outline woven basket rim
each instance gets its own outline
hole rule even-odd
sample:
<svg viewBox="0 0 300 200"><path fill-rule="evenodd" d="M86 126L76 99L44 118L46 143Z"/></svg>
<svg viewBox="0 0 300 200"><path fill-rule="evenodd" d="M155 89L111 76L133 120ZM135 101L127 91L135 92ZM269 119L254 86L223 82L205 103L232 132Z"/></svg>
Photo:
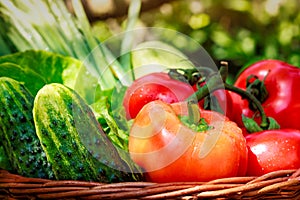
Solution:
<svg viewBox="0 0 300 200"><path fill-rule="evenodd" d="M285 198L292 199L300 198L300 169L280 170L260 176L253 176L233 177L217 179L206 182L175 182L165 183L143 182L130 182L108 183L93 182L69 180L52 180L37 178L30 178L11 173L5 170L0 170L0 197L7 199L79 199L133 199L186 199L213 199L217 198L228 199L251 199L255 198L274 199L281 199Z"/></svg>

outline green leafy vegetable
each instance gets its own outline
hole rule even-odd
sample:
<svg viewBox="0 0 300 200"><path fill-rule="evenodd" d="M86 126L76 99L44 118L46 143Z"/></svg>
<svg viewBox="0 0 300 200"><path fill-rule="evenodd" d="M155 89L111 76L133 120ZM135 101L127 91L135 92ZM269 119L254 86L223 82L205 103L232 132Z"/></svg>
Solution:
<svg viewBox="0 0 300 200"><path fill-rule="evenodd" d="M125 150L128 150L128 133L125 132L125 130L120 129L115 119L112 115L112 113L108 111L111 110L110 105L106 96L102 96L102 98L101 98L90 107L92 107L95 114L105 131L110 137L117 146Z"/></svg>
<svg viewBox="0 0 300 200"><path fill-rule="evenodd" d="M72 4L74 9L74 15L68 12L68 9L63 1L56 1L46 0L36 1L32 0L24 1L19 1L13 0L11 1L0 1L0 22L3 29L0 33L0 42L4 42L6 37L14 46L16 51L22 52L28 50L45 50L63 55L72 57L82 61L90 73L99 78L100 85L102 90L110 89L114 87L116 79L115 76L120 77L124 75L124 70L108 49L99 41L92 34L90 25L80 0L72 0ZM7 52L6 48L9 48L9 44L5 43L3 51ZM111 65L110 61L116 61Z"/></svg>
<svg viewBox="0 0 300 200"><path fill-rule="evenodd" d="M131 121L126 121L122 104L119 104L121 99L119 95L123 95L125 90L124 86L118 93L119 101L115 101L114 102L115 98L110 99L109 100L107 96L103 96L96 102L91 106L95 114L95 115L104 131L108 136L109 138L117 148L118 152L121 157L127 164L132 172L135 172L136 178L138 180L141 173L142 173L142 169L137 165L133 162L128 151L128 147L129 127L131 127ZM115 95L110 95L113 96Z"/></svg>
<svg viewBox="0 0 300 200"><path fill-rule="evenodd" d="M2 145L0 145L0 169L10 170L8 171L12 170L12 167L7 155L6 154Z"/></svg>
<svg viewBox="0 0 300 200"><path fill-rule="evenodd" d="M24 67L24 68L16 64L7 62L5 63L1 63L0 66L0 77L6 76L4 77L9 77L18 81L23 82L24 82L25 85L31 93L31 94L35 95L38 91L46 82L46 81L42 76L38 74L34 71L27 67Z"/></svg>
<svg viewBox="0 0 300 200"><path fill-rule="evenodd" d="M43 78L46 83L56 82L60 83L64 82L67 86L73 87L76 79L77 74L79 70L83 63L73 58L64 56L57 54L45 51L40 51L28 50L28 51L16 53L5 56L0 57L0 63L4 63L6 62L13 63L20 66L25 70L30 70L34 72ZM65 69L68 73L63 73Z"/></svg>
<svg viewBox="0 0 300 200"><path fill-rule="evenodd" d="M32 94L35 95L40 88L44 85L48 83L61 83L73 89L75 86L78 93L82 96L89 102L94 102L94 97L92 95L98 85L97 78L87 71L86 67L84 66L82 62L74 58L46 51L38 50L39 51L31 50L22 52L16 53L0 57L0 76L4 76L12 78L22 82L26 85ZM75 83L80 82L80 85Z"/></svg>
<svg viewBox="0 0 300 200"><path fill-rule="evenodd" d="M34 95L46 84L53 83L61 83L76 91L92 108L103 128L110 139L117 146L122 159L130 165L133 171L139 172L142 170L132 162L128 153L128 139L129 125L122 115L115 115L119 112L122 112L121 98L117 98L118 106L111 108L112 102L110 98L112 94L113 89L122 85L128 85L131 81L131 77L123 77L127 70L126 66L131 66L131 60L125 56L120 62L106 45L97 40L92 33L90 25L80 0L72 0L72 4L74 13L69 13L64 2L60 1L45 0L37 1L32 0L24 1L11 0L11 1L0 1L0 24L4 27L0 32L0 42L5 44L3 51L7 52L8 47L14 53L0 57L0 76L8 76L24 83ZM127 27L127 31L132 30L140 12L141 0L134 0L130 6ZM126 52L132 49L132 35L127 34L122 44L122 48L119 53ZM10 43L15 48L10 48ZM8 43L4 42L7 37Z"/></svg>

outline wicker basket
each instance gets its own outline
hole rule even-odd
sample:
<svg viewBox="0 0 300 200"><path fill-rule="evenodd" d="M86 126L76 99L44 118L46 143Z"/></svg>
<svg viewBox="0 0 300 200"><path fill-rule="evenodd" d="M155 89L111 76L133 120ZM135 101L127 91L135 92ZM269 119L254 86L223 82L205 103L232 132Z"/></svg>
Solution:
<svg viewBox="0 0 300 200"><path fill-rule="evenodd" d="M274 172L258 177L236 177L219 179L208 182L185 182L163 183L139 182L128 182L107 184L95 182L73 181L75 180L65 181L58 181L34 178L28 178L18 175L12 174L4 170L0 170L0 198L3 199L300 199L300 169L296 170L283 170Z"/></svg>

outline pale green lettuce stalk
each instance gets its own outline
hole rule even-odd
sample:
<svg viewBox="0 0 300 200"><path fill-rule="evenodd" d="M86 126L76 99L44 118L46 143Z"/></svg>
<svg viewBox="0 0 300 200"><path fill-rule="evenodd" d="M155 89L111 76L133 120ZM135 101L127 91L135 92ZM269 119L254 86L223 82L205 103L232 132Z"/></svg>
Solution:
<svg viewBox="0 0 300 200"><path fill-rule="evenodd" d="M135 79L134 74L134 73L131 62L131 54L132 44L134 39L134 35L131 31L133 30L138 19L141 7L141 0L132 0L130 6L129 5L128 15L127 24L125 32L124 38L121 45L121 50L120 54L121 56L120 61L122 65L125 69L127 71L131 71L131 77L133 81Z"/></svg>

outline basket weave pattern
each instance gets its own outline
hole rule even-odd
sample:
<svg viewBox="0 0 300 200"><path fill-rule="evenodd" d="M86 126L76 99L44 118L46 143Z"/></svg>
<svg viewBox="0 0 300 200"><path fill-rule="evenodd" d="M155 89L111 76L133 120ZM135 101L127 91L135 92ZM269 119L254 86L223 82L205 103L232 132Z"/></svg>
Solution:
<svg viewBox="0 0 300 200"><path fill-rule="evenodd" d="M185 182L163 183L139 182L127 182L106 184L104 183L79 181L70 180L64 181L63 180L57 181L45 179L29 178L18 175L12 174L4 170L0 170L0 198L3 199L242 199L257 199L261 198L266 199L300 199L300 169L296 170L283 170L272 172L262 176L256 177L237 177L218 179L208 182Z"/></svg>

